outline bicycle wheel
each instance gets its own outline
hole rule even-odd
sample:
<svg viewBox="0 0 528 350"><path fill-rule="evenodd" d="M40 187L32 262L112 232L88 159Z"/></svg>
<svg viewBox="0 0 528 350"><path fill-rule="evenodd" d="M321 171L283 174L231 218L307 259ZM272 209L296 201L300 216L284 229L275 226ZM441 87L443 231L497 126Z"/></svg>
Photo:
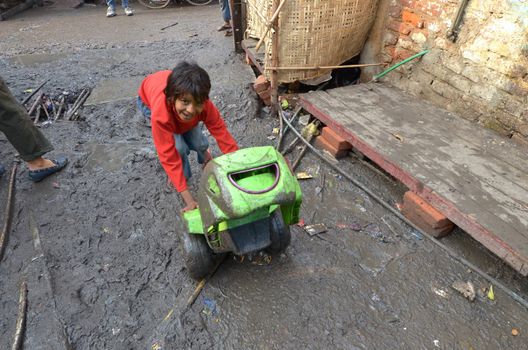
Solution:
<svg viewBox="0 0 528 350"><path fill-rule="evenodd" d="M192 5L198 6L207 5L211 3L213 1L211 0L185 0Z"/></svg>
<svg viewBox="0 0 528 350"><path fill-rule="evenodd" d="M168 6L171 0L139 0L140 3L148 8L153 9L160 9L164 8Z"/></svg>

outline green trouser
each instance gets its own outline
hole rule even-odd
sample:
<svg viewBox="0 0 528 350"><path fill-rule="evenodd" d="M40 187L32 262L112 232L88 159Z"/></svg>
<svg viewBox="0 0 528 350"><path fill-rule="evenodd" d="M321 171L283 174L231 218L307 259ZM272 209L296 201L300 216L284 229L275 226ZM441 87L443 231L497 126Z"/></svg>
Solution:
<svg viewBox="0 0 528 350"><path fill-rule="evenodd" d="M0 131L3 132L9 141L18 152L24 161L30 161L35 159L52 150L53 146L33 123L24 108L15 98L10 92L6 84L0 76Z"/></svg>

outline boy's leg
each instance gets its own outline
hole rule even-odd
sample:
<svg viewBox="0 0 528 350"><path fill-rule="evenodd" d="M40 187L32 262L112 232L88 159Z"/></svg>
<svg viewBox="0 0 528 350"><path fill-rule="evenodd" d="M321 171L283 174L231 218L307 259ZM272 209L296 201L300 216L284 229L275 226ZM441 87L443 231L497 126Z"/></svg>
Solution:
<svg viewBox="0 0 528 350"><path fill-rule="evenodd" d="M229 0L219 0L219 1L221 8L223 19L226 24L229 24L231 19L231 16L229 4Z"/></svg>
<svg viewBox="0 0 528 350"><path fill-rule="evenodd" d="M140 112L141 112L142 116L142 120L146 126L150 127L151 125L151 111L149 107L145 105L139 96L137 98L137 107Z"/></svg>
<svg viewBox="0 0 528 350"><path fill-rule="evenodd" d="M19 153L21 158L25 161L31 161L54 149L51 144L40 131L31 121L24 108L18 102L10 92L5 82L0 77L0 129L6 136L9 141Z"/></svg>
<svg viewBox="0 0 528 350"><path fill-rule="evenodd" d="M188 179L192 176L190 164L188 157L190 151L189 147L184 138L183 135L177 134L175 134L175 138L176 148L179 154L182 161L182 164L185 178Z"/></svg>
<svg viewBox="0 0 528 350"><path fill-rule="evenodd" d="M206 136L202 131L199 125L182 135L184 139L190 150L196 151L198 156L198 163L203 164L204 162L209 160L210 156L207 154L209 146L209 143Z"/></svg>
<svg viewBox="0 0 528 350"><path fill-rule="evenodd" d="M115 0L106 0L106 3L108 7L107 10L106 16L109 17L113 17L116 15L115 10Z"/></svg>

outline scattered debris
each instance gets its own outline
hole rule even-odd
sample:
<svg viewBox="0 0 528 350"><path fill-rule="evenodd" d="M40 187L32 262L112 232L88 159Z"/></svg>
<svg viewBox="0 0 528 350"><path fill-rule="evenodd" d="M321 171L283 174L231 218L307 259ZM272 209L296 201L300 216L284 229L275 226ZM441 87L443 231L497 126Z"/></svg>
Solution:
<svg viewBox="0 0 528 350"><path fill-rule="evenodd" d="M298 223L296 225L302 228L303 227L305 226L305 222L304 219L300 219Z"/></svg>
<svg viewBox="0 0 528 350"><path fill-rule="evenodd" d="M391 135L401 142L403 142L403 137L398 134L392 133L391 134Z"/></svg>
<svg viewBox="0 0 528 350"><path fill-rule="evenodd" d="M494 301L495 299L494 291L493 289L493 285L490 285L490 287L488 291L487 296L489 300Z"/></svg>
<svg viewBox="0 0 528 350"><path fill-rule="evenodd" d="M216 303L214 300L208 298L204 298L204 309L203 307L202 313L203 313L208 316L216 316L218 313Z"/></svg>
<svg viewBox="0 0 528 350"><path fill-rule="evenodd" d="M460 280L456 281L452 284L452 288L459 292L465 297L469 300L473 302L475 299L476 294L475 289L475 288L472 282L468 281L469 282L464 282Z"/></svg>
<svg viewBox="0 0 528 350"><path fill-rule="evenodd" d="M328 231L325 225L321 223L318 224L314 224L305 226L304 228L307 233L311 236L317 235Z"/></svg>
<svg viewBox="0 0 528 350"><path fill-rule="evenodd" d="M0 234L0 262L2 259L3 255L6 243L7 243L8 237L11 221L13 208L14 196L14 188L17 168L17 164L15 163L12 169L8 187L8 192L5 209L4 222L2 230Z"/></svg>
<svg viewBox="0 0 528 350"><path fill-rule="evenodd" d="M178 22L176 22L174 23L161 28L160 30L162 31L164 30L175 26L178 25Z"/></svg>
<svg viewBox="0 0 528 350"><path fill-rule="evenodd" d="M448 296L447 291L445 291L445 290L434 287L432 289L434 293L443 298L447 298Z"/></svg>
<svg viewBox="0 0 528 350"><path fill-rule="evenodd" d="M434 346L436 347L440 347L440 343L439 340L435 340L437 339L433 340Z"/></svg>
<svg viewBox="0 0 528 350"><path fill-rule="evenodd" d="M518 336L519 334L519 333L518 329L514 328L511 330L512 337L513 336Z"/></svg>
<svg viewBox="0 0 528 350"><path fill-rule="evenodd" d="M267 136L267 139L272 140L273 140L277 137L273 135L269 135L271 136Z"/></svg>
<svg viewBox="0 0 528 350"><path fill-rule="evenodd" d="M253 265L257 265L261 266L270 264L272 260L272 256L263 251L261 251L255 256L252 254L248 254L248 259Z"/></svg>
<svg viewBox="0 0 528 350"><path fill-rule="evenodd" d="M272 133L273 134L279 134L279 128L273 128Z"/></svg>
<svg viewBox="0 0 528 350"><path fill-rule="evenodd" d="M361 231L363 228L363 226L357 223L350 224L346 224L338 223L337 225L336 223L336 228L343 229L350 229L357 232Z"/></svg>
<svg viewBox="0 0 528 350"><path fill-rule="evenodd" d="M281 108L284 110L288 109L290 105L289 104L288 100L284 98L281 101Z"/></svg>
<svg viewBox="0 0 528 350"><path fill-rule="evenodd" d="M303 126L307 126L309 124L311 117L311 115L310 114L307 114L299 116L299 124Z"/></svg>
<svg viewBox="0 0 528 350"><path fill-rule="evenodd" d="M318 128L320 124L319 120L314 122L304 127L301 133L308 143L310 143L314 136L318 135ZM305 153L307 152L308 148L307 144L305 144L301 150L299 154L295 160L292 165L292 169L294 170L296 169Z"/></svg>
<svg viewBox="0 0 528 350"><path fill-rule="evenodd" d="M312 179L313 177L313 176L305 172L300 172L296 174L296 178L299 180L301 180Z"/></svg>
<svg viewBox="0 0 528 350"><path fill-rule="evenodd" d="M18 308L18 313L16 325L16 329L13 343L12 350L18 350L22 348L23 341L26 321L27 301L27 285L25 281L21 281L20 292Z"/></svg>

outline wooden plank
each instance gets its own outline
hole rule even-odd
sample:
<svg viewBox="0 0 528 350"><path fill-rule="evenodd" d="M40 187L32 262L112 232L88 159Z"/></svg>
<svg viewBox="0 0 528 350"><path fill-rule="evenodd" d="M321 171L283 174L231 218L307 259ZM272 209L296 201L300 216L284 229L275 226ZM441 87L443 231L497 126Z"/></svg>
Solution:
<svg viewBox="0 0 528 350"><path fill-rule="evenodd" d="M402 98L396 93L384 101L379 100L384 97L382 93L374 92L365 96L352 89L346 92L341 88L327 94L323 92L301 95L302 102L308 111L332 127L358 149L414 191L422 196L458 225L523 274L528 275L528 240L526 231L528 214L528 209L523 201L524 185L514 181L512 187L505 190L501 187L507 185L506 176L497 181L482 181L482 177L473 175L472 181L459 174L470 174L465 167L446 168L438 165L448 163L452 156L458 163L472 161L475 152L478 148L461 140L455 135L449 139L454 133L446 133L431 132L437 130L434 117L439 111L433 111L432 116L423 123L423 128L416 128L409 132L409 123L414 115L414 125L422 125L417 122L425 116L415 112L422 102L405 101L405 111L409 116L394 118L393 112ZM444 147L457 149L466 146L471 152L467 151L460 157L457 153L453 156L444 150L439 150L431 144L430 137ZM397 140L390 128L399 127L398 131L407 131L411 142L403 144ZM518 201L512 200L508 194L515 189L520 191ZM499 160L497 153L482 152L494 161ZM507 173L511 168L509 164L503 163L500 170ZM522 180L526 175L521 169L513 167ZM435 158L435 150L442 154L442 163ZM378 107L384 104L393 107L389 110ZM345 104L332 95L348 100ZM487 163L480 162L478 170ZM488 203L488 208L482 208L483 203ZM445 119L439 122L445 128ZM456 118L450 114L449 118Z"/></svg>
<svg viewBox="0 0 528 350"><path fill-rule="evenodd" d="M255 67L257 67L257 68L261 74L264 74L264 53L257 53L255 49L256 43L257 45L257 40L251 39L246 39L241 42L242 47Z"/></svg>
<svg viewBox="0 0 528 350"><path fill-rule="evenodd" d="M354 114L353 119L346 113L351 113L350 108L330 96L325 102L329 100L334 101L333 110L342 114L341 119L343 126L356 131L358 125L364 128L360 135L368 135L378 152L383 154L393 163L398 164L401 168L418 176L422 175L424 184L429 186L433 183L448 185L447 193L457 193L461 196L469 194L475 198L473 207L486 214L486 218L493 216L512 218L518 218L520 222L510 223L512 229L522 236L527 235L525 229L528 225L528 215L524 216L523 206L528 207L521 199L528 198L528 192L520 187L516 187L505 181L500 184L500 191L489 185L475 173L471 173L462 165L453 167L451 159L464 151L456 149L443 154L437 140L429 138L423 139L414 139L409 142L401 142L397 140L382 126L374 120L366 119L360 114ZM492 208L483 207L482 203L492 203ZM439 141L449 148L453 143ZM506 186L518 191L518 195L512 190L503 190ZM324 101L326 93L318 93ZM471 155L463 161L472 162ZM502 192L512 192L513 198ZM426 169L428 173L421 175L422 169ZM484 167L478 171L487 171ZM461 183L456 181L462 179ZM502 230L508 228L504 226Z"/></svg>
<svg viewBox="0 0 528 350"><path fill-rule="evenodd" d="M483 153L493 155L500 161L508 163L510 167L516 168L524 174L528 173L528 163L524 161L518 162L526 159L526 151L519 146L488 130L439 108L426 101L421 101L418 105L415 98L405 94L394 88L380 84L361 84L330 90L330 95L340 93L348 98L345 102L353 104L355 108L360 108L367 112L375 107L386 113L398 114L398 118L389 118L394 125L403 124L413 124L417 127L422 126L422 130L436 130L440 134L450 136L454 134Z"/></svg>
<svg viewBox="0 0 528 350"><path fill-rule="evenodd" d="M453 137L454 129L460 129L460 122L449 130L449 122L440 116L446 112L439 110L427 111L429 116L427 122L417 123L416 117L413 122L404 120L409 113L408 110L403 111L398 107L394 107L390 112L381 108L379 103L371 109L354 115L360 115L375 125L381 127L383 132L402 137L404 144L415 146L408 152L427 152L424 157L428 156L437 158L437 162L442 163L444 159L449 161L443 166L451 166L462 177L466 176L471 177L475 176L481 181L511 197L523 205L528 207L528 168L525 172L518 168L525 166L521 157L512 156L512 152L507 152L506 147L501 147L504 153L500 159L498 155L488 152L484 152L457 136ZM346 105L356 105L355 101L349 98L350 94L345 90L336 89L333 91L329 91L329 95L334 97ZM394 116L391 120L397 119L397 124L379 116L388 113ZM417 112L424 108L418 104L413 110ZM434 150L430 144L431 140L436 142ZM434 126L437 123L439 127Z"/></svg>

